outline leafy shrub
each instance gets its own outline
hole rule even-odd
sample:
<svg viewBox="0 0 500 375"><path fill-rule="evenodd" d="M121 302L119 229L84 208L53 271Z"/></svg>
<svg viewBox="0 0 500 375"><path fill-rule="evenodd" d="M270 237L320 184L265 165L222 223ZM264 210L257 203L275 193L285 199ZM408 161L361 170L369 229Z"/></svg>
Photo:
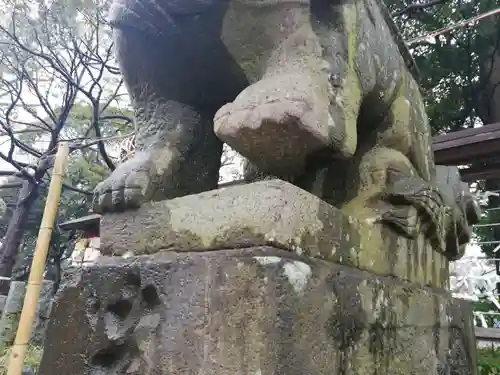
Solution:
<svg viewBox="0 0 500 375"><path fill-rule="evenodd" d="M25 366L29 367L36 371L37 371L42 357L43 349L39 347L30 346L26 354L25 360L24 362ZM6 375L8 368L7 368L10 356L11 351L11 347L4 347L0 349L0 375Z"/></svg>
<svg viewBox="0 0 500 375"><path fill-rule="evenodd" d="M500 375L500 349L488 348L483 349L478 349L477 355L478 357L478 375Z"/></svg>

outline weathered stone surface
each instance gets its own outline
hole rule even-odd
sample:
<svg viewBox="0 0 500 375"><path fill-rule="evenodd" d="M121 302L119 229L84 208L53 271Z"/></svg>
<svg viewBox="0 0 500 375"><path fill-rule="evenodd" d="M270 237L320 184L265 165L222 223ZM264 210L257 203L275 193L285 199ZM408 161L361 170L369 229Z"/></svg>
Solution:
<svg viewBox="0 0 500 375"><path fill-rule="evenodd" d="M26 366L22 369L22 371L21 375L35 375L35 371L31 368Z"/></svg>
<svg viewBox="0 0 500 375"><path fill-rule="evenodd" d="M249 375L262 374L363 375L367 374L402 375L475 374L475 356L471 309L467 303L452 299L449 294L319 260L268 247L208 252L165 253L124 260L102 258L106 262L75 274L58 297L53 310L39 374L105 375L186 374Z"/></svg>
<svg viewBox="0 0 500 375"><path fill-rule="evenodd" d="M19 321L23 306L26 289L26 283L19 281L12 281L10 289L5 304L0 321L0 341L4 344L12 344L14 341ZM33 324L30 343L36 345L43 343L44 337L52 306L54 287L54 281L44 280L40 292L37 310L35 316L35 320Z"/></svg>
<svg viewBox="0 0 500 375"><path fill-rule="evenodd" d="M458 258L471 235L468 229L473 222L454 201L446 203L435 184L430 129L423 99L413 74L416 70L410 54L382 0L361 0L316 4L310 1L242 0L215 1L209 0L164 1L160 4L153 0L114 0L110 13L110 23L114 29L118 62L134 106L137 128L137 153L114 170L112 174L95 188L94 210L101 213L115 212L136 208L146 202L174 198L216 188L223 140L248 159L254 174L255 170L289 180L327 201L349 211L352 216L365 220L383 212L384 223L416 242L420 236L434 241L433 249Z"/></svg>
<svg viewBox="0 0 500 375"><path fill-rule="evenodd" d="M307 192L281 180L268 180L247 185L235 186L166 201L145 204L139 210L103 216L101 223L101 252L107 255L121 255L130 250L137 254L145 254L163 251L199 251L269 245L294 252L361 268L378 274L395 276L414 282L442 287L448 286L448 262L444 256L434 251L423 235L415 241L397 235L383 225L376 223L376 217L366 221L360 221L344 215L337 209Z"/></svg>
<svg viewBox="0 0 500 375"><path fill-rule="evenodd" d="M448 253L454 254L453 259L461 258L464 254L468 243L472 234L472 225L478 223L481 218L481 209L478 202L472 195L468 184L461 181L460 173L458 167L452 166L436 166L436 180L444 200L449 207L455 206L456 211L455 229L449 234L448 247Z"/></svg>
<svg viewBox="0 0 500 375"><path fill-rule="evenodd" d="M7 210L7 206L4 200L2 199L0 199L0 218L1 218L6 214Z"/></svg>
<svg viewBox="0 0 500 375"><path fill-rule="evenodd" d="M336 127L329 112L328 99L328 80L326 74L319 79L319 74L304 75L302 71L298 71L293 74L284 75L261 81L245 89L238 97L235 103L229 103L219 110L214 120L215 131L218 137L251 160L256 162L263 171L270 171L279 175L299 175L304 172L307 157L315 152L322 151L332 147L331 129ZM312 31L303 34L303 39L309 39L311 43L316 43ZM294 92L294 98L286 100L286 93ZM314 96L309 93L316 91L320 92ZM322 85L324 90L318 90ZM281 96L283 100L276 100Z"/></svg>
<svg viewBox="0 0 500 375"><path fill-rule="evenodd" d="M135 208L147 202L173 198L216 188L222 145L216 134L263 172L289 180L324 199L334 197L335 204L361 220L375 216L383 209L384 222L402 235L415 241L421 235L434 242L434 249L458 258L470 237L469 226L475 223L455 201L446 202L436 183L429 122L421 92L414 76L415 64L383 0L365 0L326 2L275 0L194 0L157 2L153 0L114 0L110 13L110 23L114 29L118 62L135 109L137 129L137 152L96 187L94 205L96 212L115 212Z"/></svg>
<svg viewBox="0 0 500 375"><path fill-rule="evenodd" d="M7 296L5 295L0 295L0 312L3 312L6 301L7 300Z"/></svg>

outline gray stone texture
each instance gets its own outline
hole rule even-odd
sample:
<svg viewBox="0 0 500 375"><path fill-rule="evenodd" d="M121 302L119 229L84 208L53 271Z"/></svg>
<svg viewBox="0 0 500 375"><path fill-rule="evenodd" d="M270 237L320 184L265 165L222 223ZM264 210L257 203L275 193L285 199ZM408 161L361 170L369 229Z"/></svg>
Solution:
<svg viewBox="0 0 500 375"><path fill-rule="evenodd" d="M345 215L338 209L309 193L289 183L279 180L266 180L246 185L234 186L166 201L147 203L137 210L120 213L104 215L101 222L101 252L105 255L122 255L131 249L136 254L149 254L165 251L200 251L268 245L297 253L356 267L383 276L393 276L420 284L446 288L448 284L448 262L445 256L434 250L423 234L414 241L398 235L377 221L377 217L367 220L359 220Z"/></svg>
<svg viewBox="0 0 500 375"><path fill-rule="evenodd" d="M452 199L447 201L436 183L430 129L422 95L414 76L416 70L410 54L382 0L329 1L291 0L163 0L114 0L110 12L110 23L113 28L118 63L133 104L137 129L137 152L95 188L94 210L101 213L117 212L139 207L147 202L174 198L217 188L223 140L248 160L246 177L272 175L288 180L339 208L347 215L366 222L382 215L384 224L399 235L391 235L383 229L363 234L361 242L379 249L387 247L387 254L407 253L406 248L416 245L422 252L415 257L428 257L430 247L452 259L461 257L475 219L465 205ZM418 266L411 266L409 259L401 263L411 270L386 270L387 266L398 269L398 263L384 255L362 256L359 266L383 274L392 274L422 283L442 286L447 275L439 275L428 264L437 263L437 270L447 269L443 262L426 259ZM156 251L155 246L164 244L163 236L180 235L185 246L187 238L201 248L191 234L177 231L160 232L152 236L145 236L139 250ZM223 236L207 245L210 238L202 238L203 246L220 248L227 236L240 242L249 238L236 226L237 234L211 232L211 236ZM342 252L336 251L338 258L357 258L359 253L350 246L341 246ZM160 223L169 222L161 212ZM169 209L170 203L162 204L158 207ZM297 242L294 236L282 240ZM385 237L395 239L387 245Z"/></svg>
<svg viewBox="0 0 500 375"><path fill-rule="evenodd" d="M423 99L414 77L415 65L382 0L361 0L342 2L299 0L232 0L224 1L202 0L114 0L110 12L110 23L114 30L118 63L134 107L137 130L137 152L95 188L94 210L101 213L116 212L138 207L146 202L163 200L213 189L217 186L223 140L249 161L250 178L256 171L289 180L359 218L369 218L382 208L386 211L385 221L413 240L421 232L437 241L434 247L455 257L460 256L460 250L469 239L469 233L461 227L473 224L453 201L446 203L435 185L430 129Z"/></svg>
<svg viewBox="0 0 500 375"><path fill-rule="evenodd" d="M7 300L7 296L5 295L0 295L0 312L3 312L6 301Z"/></svg>
<svg viewBox="0 0 500 375"><path fill-rule="evenodd" d="M11 281L10 288L0 320L0 341L2 344L9 345L13 343L16 335L20 317L23 307L26 289L26 282L16 281ZM54 289L54 281L44 280L41 287L37 310L35 316L35 320L33 324L30 343L34 345L41 345L45 337L45 333L50 315L52 306Z"/></svg>
<svg viewBox="0 0 500 375"><path fill-rule="evenodd" d="M107 255L138 254L127 260L105 258L91 268L74 273L59 295L52 317L40 371L41 375L196 374L240 375L475 374L475 355L470 306L452 299L448 292L448 259L459 257L475 218L455 200L454 191L443 195L436 180L428 119L409 55L382 1L198 0L115 0L110 14L119 65L134 106L137 129L137 153L95 188L94 209L103 214L101 251ZM223 140L247 159L252 175L274 175L294 183L274 180L210 191L216 187Z"/></svg>
<svg viewBox="0 0 500 375"><path fill-rule="evenodd" d="M36 375L34 370L32 368L25 366L22 370L22 371L21 375Z"/></svg>
<svg viewBox="0 0 500 375"><path fill-rule="evenodd" d="M74 274L60 293L54 306L39 375L118 375L208 374L227 375L309 374L340 375L368 374L399 375L476 375L473 327L470 305L438 290L419 286L388 277L382 277L348 267L270 247L251 247L242 249L201 252L169 252L128 259L104 258L102 263Z"/></svg>

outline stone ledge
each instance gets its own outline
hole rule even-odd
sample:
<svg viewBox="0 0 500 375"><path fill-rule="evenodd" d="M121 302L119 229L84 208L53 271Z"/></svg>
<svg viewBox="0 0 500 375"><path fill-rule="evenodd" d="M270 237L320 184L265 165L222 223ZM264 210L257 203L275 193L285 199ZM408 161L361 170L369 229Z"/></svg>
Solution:
<svg viewBox="0 0 500 375"><path fill-rule="evenodd" d="M98 373L102 375L125 373L132 375L153 374L193 374L203 370L207 374L229 375L280 374L350 375L375 373L398 375L418 374L435 375L444 374L475 375L475 347L470 303L453 299L449 294L391 278L378 276L350 267L343 266L269 247L204 252L164 253L128 259L104 258L104 263L82 271L58 294L50 322L39 375L63 374L82 375Z"/></svg>
<svg viewBox="0 0 500 375"><path fill-rule="evenodd" d="M448 262L444 256L432 250L423 237L414 242L396 235L381 225L367 222L361 223L350 217L345 216L341 211L302 189L281 180L268 180L245 185L239 185L165 201L148 203L137 210L103 216L101 223L101 252L105 255L122 255L130 250L137 254L150 254L162 251L203 251L268 245L306 255L371 271L380 275L391 275L413 282L445 288L448 284Z"/></svg>

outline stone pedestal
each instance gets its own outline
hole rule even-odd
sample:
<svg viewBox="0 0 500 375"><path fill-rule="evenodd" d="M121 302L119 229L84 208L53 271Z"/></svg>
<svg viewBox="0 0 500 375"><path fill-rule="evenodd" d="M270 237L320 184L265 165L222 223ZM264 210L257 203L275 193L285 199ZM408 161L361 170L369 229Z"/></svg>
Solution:
<svg viewBox="0 0 500 375"><path fill-rule="evenodd" d="M471 308L468 303L453 299L446 290L448 265L445 258L427 248L424 239L412 243L392 235L373 221L360 223L342 215L339 211L297 188L280 181L267 181L146 205L134 213L111 215L103 219L101 237L104 255L95 266L77 272L59 295L53 310L40 371L41 375L64 374L132 374L294 375L434 374L475 375L475 346ZM108 256L132 250L140 256L127 259Z"/></svg>

